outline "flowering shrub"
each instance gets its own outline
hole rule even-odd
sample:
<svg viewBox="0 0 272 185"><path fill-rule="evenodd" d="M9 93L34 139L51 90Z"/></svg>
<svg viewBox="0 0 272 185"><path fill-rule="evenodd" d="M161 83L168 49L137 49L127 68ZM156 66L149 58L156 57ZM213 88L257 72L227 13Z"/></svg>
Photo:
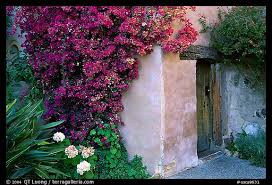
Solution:
<svg viewBox="0 0 272 185"><path fill-rule="evenodd" d="M64 169L67 175L68 176L75 179L91 179L96 178L95 169L97 158L96 154L95 153L95 149L92 147L86 147L82 145L76 146L72 145L69 139L67 139L67 138L60 142L55 141L60 145L61 144L67 147L63 150L62 157L65 161L61 161L57 166L61 169ZM65 176L58 176L61 178L65 178ZM60 131L55 134L60 135ZM53 140L55 135L54 133Z"/></svg>
<svg viewBox="0 0 272 185"><path fill-rule="evenodd" d="M65 149L65 155L69 158L73 158L77 156L78 155L78 151L76 147L73 145L71 145Z"/></svg>
<svg viewBox="0 0 272 185"><path fill-rule="evenodd" d="M93 6L31 7L23 6L16 12L15 21L27 38L23 45L29 56L29 61L33 68L36 77L43 88L46 98L45 102L46 110L44 118L51 121L58 120L65 120L65 123L58 128L73 141L82 142L87 136L91 128L102 124L102 121L116 125L123 124L118 114L124 109L121 101L122 93L127 90L132 80L138 78L138 68L140 61L136 56L150 54L154 45L159 44L165 52L182 52L196 40L197 33L185 16L188 10L194 10L194 7L141 7ZM173 36L173 29L171 25L174 20L179 20L184 26Z"/></svg>
<svg viewBox="0 0 272 185"><path fill-rule="evenodd" d="M85 161L80 162L77 166L77 173L79 173L81 175L85 174L83 173L86 172L90 171L90 167L91 167L89 162L88 164L88 162L84 160Z"/></svg>
<svg viewBox="0 0 272 185"><path fill-rule="evenodd" d="M65 135L64 134L60 132L56 132L53 136L53 140L57 142L61 142L65 139Z"/></svg>

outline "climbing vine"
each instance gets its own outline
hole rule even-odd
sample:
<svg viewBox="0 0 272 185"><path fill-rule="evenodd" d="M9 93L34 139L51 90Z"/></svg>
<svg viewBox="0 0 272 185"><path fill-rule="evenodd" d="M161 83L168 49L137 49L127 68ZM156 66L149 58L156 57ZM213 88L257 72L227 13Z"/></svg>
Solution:
<svg viewBox="0 0 272 185"><path fill-rule="evenodd" d="M140 61L137 56L143 56L151 53L155 44L160 45L165 52L182 52L194 42L198 33L186 17L187 12L196 8L184 6L176 7L148 7L88 6L56 6L44 7L22 6L15 12L15 22L20 28L26 39L23 45L29 57L29 61L34 71L34 75L44 90L46 111L43 117L49 121L62 120L66 122L58 128L73 141L83 141L88 135L91 129L104 123L115 125L123 124L118 113L124 109L121 101L122 93L126 91L133 80L138 77L138 68ZM177 19L183 26L175 35L172 23ZM115 133L119 134L116 128Z"/></svg>

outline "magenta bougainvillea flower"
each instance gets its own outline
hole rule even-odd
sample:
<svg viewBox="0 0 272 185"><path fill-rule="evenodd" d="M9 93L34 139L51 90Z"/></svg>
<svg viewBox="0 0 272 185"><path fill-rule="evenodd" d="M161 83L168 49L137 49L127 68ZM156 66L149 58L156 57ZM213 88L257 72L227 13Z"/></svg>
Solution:
<svg viewBox="0 0 272 185"><path fill-rule="evenodd" d="M178 7L149 7L137 6L133 7L117 6L52 6L44 7L22 6L16 11L15 22L25 35L26 40L23 45L29 56L29 62L33 68L35 76L43 88L46 97L45 101L46 111L43 117L51 121L58 120L65 120L64 124L58 128L74 141L83 141L91 128L102 121L117 124L122 124L119 114L124 108L121 101L122 93L128 89L132 81L138 77L138 67L140 62L137 56L150 54L155 44L161 45L165 52L182 52L196 40L197 32L185 16L188 10L194 10L195 7L182 6ZM179 20L183 26L174 37L172 25L173 20ZM8 6L7 11L11 12L12 8Z"/></svg>

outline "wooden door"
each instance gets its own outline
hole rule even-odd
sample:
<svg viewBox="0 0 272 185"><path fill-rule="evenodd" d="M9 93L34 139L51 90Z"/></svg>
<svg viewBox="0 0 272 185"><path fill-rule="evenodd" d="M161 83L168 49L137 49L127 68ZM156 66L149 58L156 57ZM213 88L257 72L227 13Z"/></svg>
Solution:
<svg viewBox="0 0 272 185"><path fill-rule="evenodd" d="M197 150L199 152L204 151L210 149L210 145L212 137L212 115L211 94L211 75L210 64L203 61L198 61L196 67L196 82L197 88L196 86L197 94L197 135L198 133Z"/></svg>

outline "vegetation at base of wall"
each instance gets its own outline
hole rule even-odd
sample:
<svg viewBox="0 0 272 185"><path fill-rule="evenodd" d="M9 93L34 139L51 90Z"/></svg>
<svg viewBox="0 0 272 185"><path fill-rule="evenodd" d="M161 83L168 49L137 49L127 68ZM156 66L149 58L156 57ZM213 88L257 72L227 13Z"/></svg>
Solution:
<svg viewBox="0 0 272 185"><path fill-rule="evenodd" d="M109 155L109 151L107 150L101 150L97 152L98 154L98 159L96 171L99 179L145 179L150 177L150 176L147 172L146 168L143 164L142 162L142 158L136 155L129 163L128 159L128 155L126 150L124 146L121 144L121 146L120 150L121 156L118 158L117 163L115 167L111 167L109 159L108 160L107 155Z"/></svg>
<svg viewBox="0 0 272 185"><path fill-rule="evenodd" d="M11 103L14 99L20 98L21 99L26 103L30 101L34 103L43 98L43 95L39 85L38 85L37 81L34 76L34 74L32 68L29 64L27 55L25 53L21 53L19 57L13 60L9 59L6 59L6 88L7 86L6 95L6 101L7 103ZM20 81L21 83L22 81L28 83L26 84L30 85L30 89L26 95L21 97L17 97L19 96L14 94L14 87L16 87Z"/></svg>
<svg viewBox="0 0 272 185"><path fill-rule="evenodd" d="M29 103L18 110L14 109L15 100L11 103L6 105L6 111L6 177L10 179L23 178L38 178L49 179L51 175L61 175L66 176L66 174L59 170L60 169L55 168L55 164L59 163L62 159L58 154L63 151L63 147L49 142L49 139L52 133L52 128L61 124L63 121L54 122L42 125L43 124L38 123L39 118L43 112L41 104L42 100L34 104Z"/></svg>
<svg viewBox="0 0 272 185"><path fill-rule="evenodd" d="M7 145L6 143L7 155L6 167L7 171L7 177L12 179L21 178L64 179L70 178L77 179L141 179L150 177L144 165L143 165L141 157L135 156L129 163L127 152L123 145L115 135L111 128L112 127L106 127L105 132L112 144L100 146L98 150L87 158L77 154L74 158L68 158L65 151L67 147L72 146L71 142L67 139L60 143L51 142L50 138L52 137L53 128L64 122L60 121L43 125L37 121L42 114L43 111L42 100L34 104L30 103L17 110L14 107L16 100L6 106L7 129L6 131ZM82 175L77 172L78 164L85 160L91 165L92 169ZM91 131L92 136L97 137L100 135ZM75 147L80 152L82 145L80 145ZM101 134L102 129L97 129L97 132ZM109 129L111 137L107 135ZM87 141L84 145L89 146Z"/></svg>
<svg viewBox="0 0 272 185"><path fill-rule="evenodd" d="M237 149L240 158L249 160L253 163L252 164L259 166L264 167L266 166L266 136L264 131L259 131L257 135L255 136L246 134L243 130L243 133L239 135L235 142Z"/></svg>
<svg viewBox="0 0 272 185"><path fill-rule="evenodd" d="M96 170L97 178L102 179L139 179L148 178L149 176L146 169L143 164L141 157L136 155L129 163L128 159L128 155L126 150L124 146L120 141L119 132L115 124L105 123L107 122L100 121L96 127L90 131L89 135L84 143L87 145L88 143L97 148L98 162L97 160Z"/></svg>
<svg viewBox="0 0 272 185"><path fill-rule="evenodd" d="M235 145L234 141L231 141L225 148L230 151L231 155L232 155L236 154L234 153L237 152L237 149Z"/></svg>
<svg viewBox="0 0 272 185"><path fill-rule="evenodd" d="M236 152L238 152L239 158L248 160L254 165L262 167L266 167L266 136L264 131L259 131L256 135L252 135L248 134L243 130L243 132L238 134L238 136L236 140L227 147L226 148L230 151L232 155Z"/></svg>

